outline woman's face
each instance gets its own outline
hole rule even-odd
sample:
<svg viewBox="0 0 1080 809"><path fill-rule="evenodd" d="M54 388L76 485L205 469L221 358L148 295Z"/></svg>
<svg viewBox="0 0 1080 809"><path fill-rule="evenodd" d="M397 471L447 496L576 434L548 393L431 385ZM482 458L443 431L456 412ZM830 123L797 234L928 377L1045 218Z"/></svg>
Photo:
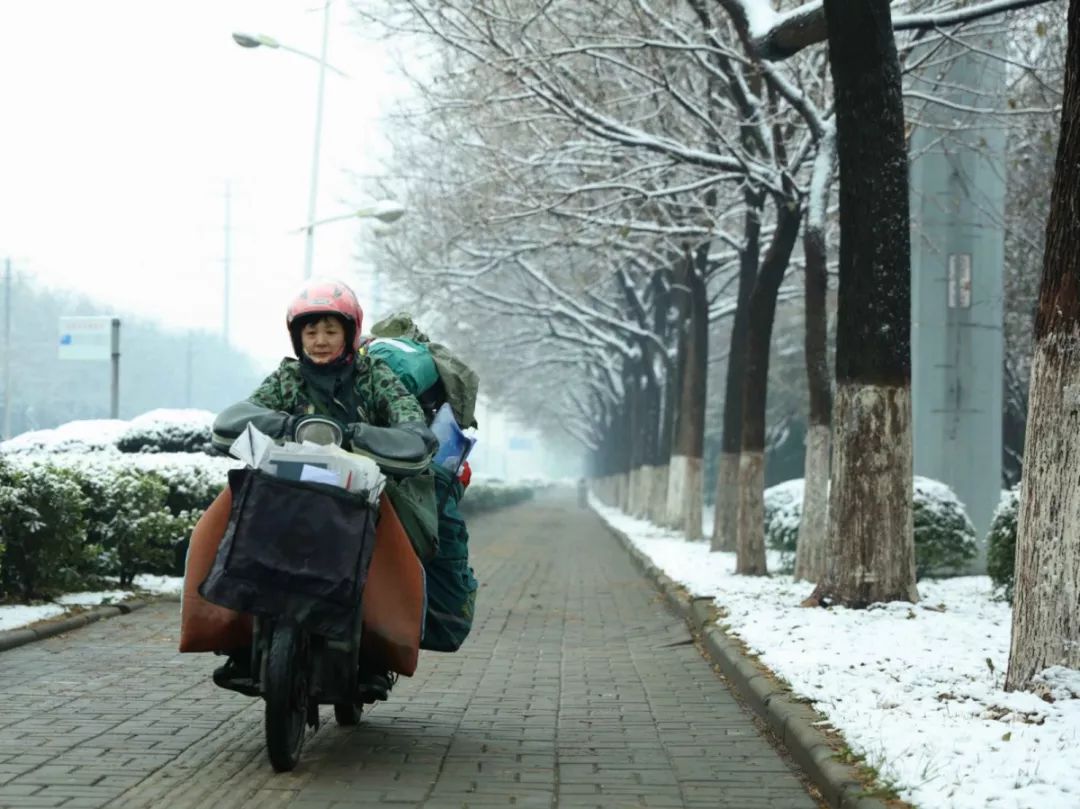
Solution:
<svg viewBox="0 0 1080 809"><path fill-rule="evenodd" d="M326 316L312 323L305 325L301 332L301 342L304 353L316 364L326 364L338 358L344 352L345 336L345 330L342 324L336 317Z"/></svg>

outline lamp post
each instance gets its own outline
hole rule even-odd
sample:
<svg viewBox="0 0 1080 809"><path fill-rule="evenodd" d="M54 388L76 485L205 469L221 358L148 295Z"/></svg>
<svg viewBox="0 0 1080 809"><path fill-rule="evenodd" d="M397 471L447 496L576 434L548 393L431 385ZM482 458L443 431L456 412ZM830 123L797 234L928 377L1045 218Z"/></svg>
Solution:
<svg viewBox="0 0 1080 809"><path fill-rule="evenodd" d="M325 76L327 67L344 76L343 72L327 64L327 51L331 0L326 0L323 11L323 29L321 55L317 57L295 48L289 47L266 35L235 32L231 36L238 45L247 48L256 48L260 46L285 50L315 61L319 63L316 103L315 128L313 147L308 210L308 225L305 232L305 246L304 275L305 279L310 278L312 274L314 243L314 229L318 184Z"/></svg>
<svg viewBox="0 0 1080 809"><path fill-rule="evenodd" d="M293 231L309 233L316 227L330 223L355 218L373 218L388 225L398 221L404 214L406 210L404 206L397 202L390 200L380 200L367 207L346 213L317 220L309 220L308 224Z"/></svg>
<svg viewBox="0 0 1080 809"><path fill-rule="evenodd" d="M377 224L382 226L382 234L392 230L391 225L399 220L406 213L406 209L401 203L391 200L378 200L367 206L350 212L329 217L316 221L311 221L306 225L293 231L294 233L309 232L316 227L326 224L356 218L369 218L377 220ZM373 280L373 311L378 310L379 298L379 280L377 272ZM381 235L379 231L375 235Z"/></svg>

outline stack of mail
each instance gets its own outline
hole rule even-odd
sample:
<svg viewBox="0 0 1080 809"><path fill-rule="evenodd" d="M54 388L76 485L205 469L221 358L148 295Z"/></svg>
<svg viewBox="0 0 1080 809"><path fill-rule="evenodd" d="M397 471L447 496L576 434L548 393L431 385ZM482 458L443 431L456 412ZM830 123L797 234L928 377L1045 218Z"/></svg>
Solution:
<svg viewBox="0 0 1080 809"><path fill-rule="evenodd" d="M251 467L285 479L322 483L337 486L355 493L366 493L370 502L376 501L385 483L385 478L376 463L369 458L352 454L334 445L322 445L306 442L300 444L289 441L279 444L250 424L230 447L230 453Z"/></svg>

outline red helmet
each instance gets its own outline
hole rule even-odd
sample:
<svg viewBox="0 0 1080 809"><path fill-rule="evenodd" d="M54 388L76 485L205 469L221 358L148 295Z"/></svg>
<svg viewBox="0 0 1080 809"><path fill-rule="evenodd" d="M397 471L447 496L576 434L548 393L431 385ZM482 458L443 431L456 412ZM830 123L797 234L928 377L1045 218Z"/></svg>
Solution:
<svg viewBox="0 0 1080 809"><path fill-rule="evenodd" d="M346 333L346 346L351 344L354 354L359 348L363 317L363 311L353 291L345 283L335 280L310 280L288 306L286 323L298 357L301 351L298 330L293 326L313 315L330 315L340 317L344 322Z"/></svg>

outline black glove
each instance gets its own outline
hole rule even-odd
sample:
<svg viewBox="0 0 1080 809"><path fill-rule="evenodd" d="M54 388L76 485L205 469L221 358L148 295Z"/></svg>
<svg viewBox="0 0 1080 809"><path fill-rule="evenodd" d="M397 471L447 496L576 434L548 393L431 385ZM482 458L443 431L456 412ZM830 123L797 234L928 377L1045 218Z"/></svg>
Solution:
<svg viewBox="0 0 1080 809"><path fill-rule="evenodd" d="M429 453L434 454L438 451L440 443L434 434L423 421L415 421L413 422L404 422L397 425L395 428L415 435L423 441L426 448Z"/></svg>
<svg viewBox="0 0 1080 809"><path fill-rule="evenodd" d="M421 422L412 422L389 427L380 427L358 422L346 425L345 430L346 439L354 450L369 453L386 459L415 460L432 455L438 447L438 441L427 427Z"/></svg>

